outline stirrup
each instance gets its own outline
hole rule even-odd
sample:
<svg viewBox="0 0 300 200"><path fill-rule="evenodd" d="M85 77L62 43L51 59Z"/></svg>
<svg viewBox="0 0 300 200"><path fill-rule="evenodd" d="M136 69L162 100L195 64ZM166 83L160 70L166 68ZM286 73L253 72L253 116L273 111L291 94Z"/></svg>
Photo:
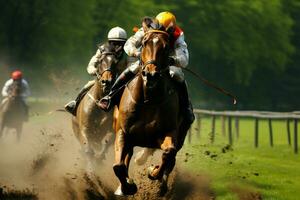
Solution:
<svg viewBox="0 0 300 200"><path fill-rule="evenodd" d="M110 111L112 106L110 105L112 105L111 102L111 98L108 96L106 96L104 97L97 102L97 106L101 108L102 110L106 112Z"/></svg>

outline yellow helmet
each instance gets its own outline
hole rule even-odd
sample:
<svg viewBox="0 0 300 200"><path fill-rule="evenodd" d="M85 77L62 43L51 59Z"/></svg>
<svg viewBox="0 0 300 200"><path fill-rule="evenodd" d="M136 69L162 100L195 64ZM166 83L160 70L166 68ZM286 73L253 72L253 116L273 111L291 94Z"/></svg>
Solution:
<svg viewBox="0 0 300 200"><path fill-rule="evenodd" d="M171 27L174 27L176 24L176 18L171 12L165 11L166 12L162 12L157 15L156 18L158 20L159 24L163 26L163 27L167 29Z"/></svg>

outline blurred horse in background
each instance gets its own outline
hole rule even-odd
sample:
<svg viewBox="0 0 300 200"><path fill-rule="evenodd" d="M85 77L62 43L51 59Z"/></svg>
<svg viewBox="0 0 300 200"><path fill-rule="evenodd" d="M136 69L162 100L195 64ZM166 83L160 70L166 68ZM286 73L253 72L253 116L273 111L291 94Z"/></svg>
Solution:
<svg viewBox="0 0 300 200"><path fill-rule="evenodd" d="M0 137L3 135L5 128L11 129L15 129L17 137L17 141L20 141L23 125L24 121L26 121L26 114L27 116L26 108L27 110L25 103L24 105L23 99L21 95L21 88L22 90L21 82L14 82L12 86L12 88L8 97L4 99L1 105L0 110Z"/></svg>

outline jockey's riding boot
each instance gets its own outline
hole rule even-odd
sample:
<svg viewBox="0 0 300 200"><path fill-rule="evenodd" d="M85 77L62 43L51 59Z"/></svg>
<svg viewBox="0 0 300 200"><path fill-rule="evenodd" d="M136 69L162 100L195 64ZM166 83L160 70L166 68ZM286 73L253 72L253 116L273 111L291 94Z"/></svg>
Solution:
<svg viewBox="0 0 300 200"><path fill-rule="evenodd" d="M189 99L187 86L186 81L184 81L179 83L179 90L181 102L181 108L182 110L185 123L190 124L192 124L194 122L195 118L193 111L193 108L191 103Z"/></svg>
<svg viewBox="0 0 300 200"><path fill-rule="evenodd" d="M73 100L69 102L64 106L65 110L75 116L76 116L76 112L78 104L82 98L82 96L86 93L87 89L88 89L90 88L83 87L80 91L75 100Z"/></svg>
<svg viewBox="0 0 300 200"><path fill-rule="evenodd" d="M110 91L109 94L104 97L98 102L98 106L103 110L106 112L110 111L110 110L117 102L118 93L123 86L132 79L135 75L135 73L134 73L127 68L122 72L115 82Z"/></svg>
<svg viewBox="0 0 300 200"><path fill-rule="evenodd" d="M75 116L76 116L76 111L75 107L76 109L76 104L77 104L75 100L73 100L69 102L64 106L65 110Z"/></svg>

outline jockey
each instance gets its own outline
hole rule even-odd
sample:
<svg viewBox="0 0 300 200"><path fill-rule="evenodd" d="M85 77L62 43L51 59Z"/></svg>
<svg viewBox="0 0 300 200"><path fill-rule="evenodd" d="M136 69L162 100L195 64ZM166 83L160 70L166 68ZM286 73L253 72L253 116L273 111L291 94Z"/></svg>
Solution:
<svg viewBox="0 0 300 200"><path fill-rule="evenodd" d="M25 110L25 119L27 122L28 118L28 107L26 103L26 98L30 95L30 91L28 83L23 77L23 73L21 71L17 70L15 71L13 71L11 75L11 79L7 80L2 90L2 95L4 98L1 104L3 104L6 100L11 94L12 87L15 82L17 82L21 84L21 92L20 97L21 95L24 104Z"/></svg>
<svg viewBox="0 0 300 200"><path fill-rule="evenodd" d="M119 49L121 47L122 50L127 38L127 34L125 30L123 28L119 27L115 27L109 30L107 37L108 41L109 44L114 46L115 49ZM93 80L87 83L81 90L75 100L71 101L65 105L65 110L69 112L75 116L77 107L80 101L89 89L93 86L95 81ZM95 54L91 59L87 67L87 71L89 75L96 76L97 74L97 64L102 55L104 48L104 44L100 45L99 45L98 49Z"/></svg>
<svg viewBox="0 0 300 200"><path fill-rule="evenodd" d="M193 113L192 106L189 99L187 87L186 83L182 69L188 65L189 55L186 43L184 39L184 34L181 28L176 25L176 18L172 13L168 12L160 12L156 17L157 22L158 21L159 25L163 26L171 36L170 39L170 45L172 49L169 56L169 72L172 79L176 81L179 89L180 97L180 104L182 107L185 121L189 124L193 122L195 118ZM119 76L111 90L111 91L107 96L103 97L99 103L99 105L102 109L106 111L110 110L115 103L112 99L113 94L122 86L134 77L137 73L139 69L139 58L141 51L142 40L145 34L143 28L140 28L133 36L129 38L125 44L124 49L128 56L137 57L136 61L131 65Z"/></svg>

